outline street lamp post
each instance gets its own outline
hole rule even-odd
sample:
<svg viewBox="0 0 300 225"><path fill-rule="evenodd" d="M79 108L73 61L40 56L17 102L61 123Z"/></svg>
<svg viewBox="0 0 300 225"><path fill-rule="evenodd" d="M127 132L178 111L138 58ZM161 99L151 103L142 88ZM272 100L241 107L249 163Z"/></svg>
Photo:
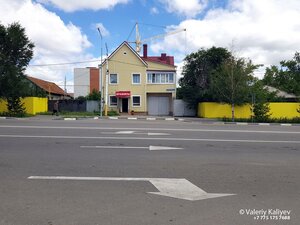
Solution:
<svg viewBox="0 0 300 225"><path fill-rule="evenodd" d="M255 93L253 88L254 84L254 81L249 81L248 84L250 86L251 90L251 120L253 124L254 121L254 113L255 97Z"/></svg>
<svg viewBox="0 0 300 225"><path fill-rule="evenodd" d="M102 54L103 56L102 51L102 41L103 37L100 29L99 26L97 29L100 35L101 41L101 60L99 68L100 67L99 83L99 91L101 92L100 107L100 117L102 117L103 100L103 89L102 74L103 76L102 71L102 61L103 63Z"/></svg>
<svg viewBox="0 0 300 225"><path fill-rule="evenodd" d="M105 116L109 115L108 114L108 86L109 72L108 59L109 61L108 56L108 48L106 43L105 42L106 50L107 57L106 60L106 69L105 84Z"/></svg>

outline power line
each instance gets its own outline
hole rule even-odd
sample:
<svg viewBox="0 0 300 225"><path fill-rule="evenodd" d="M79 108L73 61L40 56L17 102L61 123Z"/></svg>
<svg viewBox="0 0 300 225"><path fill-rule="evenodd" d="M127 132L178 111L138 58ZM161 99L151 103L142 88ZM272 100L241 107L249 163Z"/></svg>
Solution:
<svg viewBox="0 0 300 225"><path fill-rule="evenodd" d="M168 27L166 26L158 25L146 23L139 23L140 25L144 25L149 26L162 28L166 29Z"/></svg>
<svg viewBox="0 0 300 225"><path fill-rule="evenodd" d="M42 64L28 65L28 67L39 67L54 66L69 65L74 64L78 64L89 63L94 62L98 62L101 60L87 60L89 61L85 61L71 62L58 63L48 64Z"/></svg>

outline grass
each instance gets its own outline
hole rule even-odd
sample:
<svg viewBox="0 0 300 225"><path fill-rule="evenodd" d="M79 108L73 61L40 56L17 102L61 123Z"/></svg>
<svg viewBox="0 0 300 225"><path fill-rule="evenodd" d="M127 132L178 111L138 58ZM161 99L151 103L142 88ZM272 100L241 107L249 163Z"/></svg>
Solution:
<svg viewBox="0 0 300 225"><path fill-rule="evenodd" d="M26 113L16 114L11 114L7 112L1 112L0 115L0 117L13 117L22 118L31 117L34 115Z"/></svg>
<svg viewBox="0 0 300 225"><path fill-rule="evenodd" d="M63 117L90 117L99 116L100 114L100 113L96 111L94 112L73 112L61 111L63 112L59 112L59 115ZM108 116L118 116L119 114L115 111L109 111L108 114ZM43 113L38 113L38 115L52 115L52 112L41 112ZM104 116L104 113L103 114Z"/></svg>
<svg viewBox="0 0 300 225"><path fill-rule="evenodd" d="M262 121L256 120L254 118L253 122L251 118L235 118L234 122L242 122L253 123L251 122L258 123L289 123L293 124L298 123L300 124L300 117L295 117L290 119L288 118L270 118ZM230 118L222 118L222 121L227 122L232 122L232 119Z"/></svg>

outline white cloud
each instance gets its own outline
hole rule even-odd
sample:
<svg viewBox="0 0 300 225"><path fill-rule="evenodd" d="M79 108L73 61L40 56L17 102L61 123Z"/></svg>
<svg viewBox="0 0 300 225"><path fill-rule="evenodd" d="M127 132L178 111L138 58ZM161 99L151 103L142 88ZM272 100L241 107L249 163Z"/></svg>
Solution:
<svg viewBox="0 0 300 225"><path fill-rule="evenodd" d="M45 4L49 4L54 6L67 12L72 12L76 11L89 9L90 10L95 10L111 9L117 5L118 4L125 4L129 2L130 0L80 0L36 0L39 2Z"/></svg>
<svg viewBox="0 0 300 225"><path fill-rule="evenodd" d="M2 1L0 9L0 20L2 24L9 24L18 21L26 29L26 33L30 39L34 42L35 46L34 51L34 56L31 64L47 64L65 62L75 62L87 60L93 58L86 53L86 49L90 47L91 45L86 35L81 32L80 28L71 23L66 24L54 13L47 11L40 3L34 3L30 0L12 0L8 1ZM29 67L27 71L28 74L35 77L59 83L62 83L66 74L72 75L74 65L63 66L41 67Z"/></svg>
<svg viewBox="0 0 300 225"><path fill-rule="evenodd" d="M167 11L171 13L175 13L179 15L184 16L188 18L193 18L197 15L200 14L207 5L207 0L175 0L171 1L167 0L160 0L160 2L164 4L166 8Z"/></svg>
<svg viewBox="0 0 300 225"><path fill-rule="evenodd" d="M278 64L280 60L292 58L295 52L300 50L300 0L288 0L284 1L278 0L232 0L226 9L215 9L209 10L205 17L199 20L191 19L183 21L177 26L172 27L176 29L181 28L187 28L186 41L183 33L165 37L163 41L154 43L150 48L157 53L163 51L182 56L186 48L188 53L203 48L209 48L213 46L229 47L233 40L235 51L241 56L251 58L255 64L264 64L267 66L271 64Z"/></svg>
<svg viewBox="0 0 300 225"><path fill-rule="evenodd" d="M155 7L152 7L150 10L150 12L152 15L159 14L159 10Z"/></svg>

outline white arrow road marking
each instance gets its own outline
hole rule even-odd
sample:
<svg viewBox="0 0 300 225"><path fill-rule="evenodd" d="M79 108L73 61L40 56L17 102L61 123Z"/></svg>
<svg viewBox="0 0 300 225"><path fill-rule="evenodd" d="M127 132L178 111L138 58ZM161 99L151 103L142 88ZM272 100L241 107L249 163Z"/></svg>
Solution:
<svg viewBox="0 0 300 225"><path fill-rule="evenodd" d="M115 132L115 134L132 134L136 132L134 131L119 131Z"/></svg>
<svg viewBox="0 0 300 225"><path fill-rule="evenodd" d="M159 191L160 192L148 192L148 193L165 196L170 197L192 201L201 200L212 198L222 197L234 195L236 194L211 193L206 192L189 181L185 179L168 179L154 178L149 180Z"/></svg>
<svg viewBox="0 0 300 225"><path fill-rule="evenodd" d="M64 180L87 181L148 181L158 189L158 192L149 192L147 193L158 195L170 197L180 199L192 201L201 200L212 198L222 197L234 195L236 194L211 193L206 192L189 181L185 179L158 178L129 178L107 177L77 177L55 176L31 176L27 179L48 180Z"/></svg>
<svg viewBox="0 0 300 225"><path fill-rule="evenodd" d="M179 150L183 148L170 147L164 146L154 146L150 145L149 147L144 147L128 146L80 146L80 148L92 148L115 149L147 149L151 151L168 150Z"/></svg>
<svg viewBox="0 0 300 225"><path fill-rule="evenodd" d="M101 132L101 134L135 134L142 135L155 136L155 135L159 136L166 135L171 135L168 133L156 133L152 132L144 133L140 133L136 131L119 131L115 132Z"/></svg>
<svg viewBox="0 0 300 225"><path fill-rule="evenodd" d="M161 146L160 146L149 146L149 150L151 151L166 150L179 150L184 148L171 147Z"/></svg>

